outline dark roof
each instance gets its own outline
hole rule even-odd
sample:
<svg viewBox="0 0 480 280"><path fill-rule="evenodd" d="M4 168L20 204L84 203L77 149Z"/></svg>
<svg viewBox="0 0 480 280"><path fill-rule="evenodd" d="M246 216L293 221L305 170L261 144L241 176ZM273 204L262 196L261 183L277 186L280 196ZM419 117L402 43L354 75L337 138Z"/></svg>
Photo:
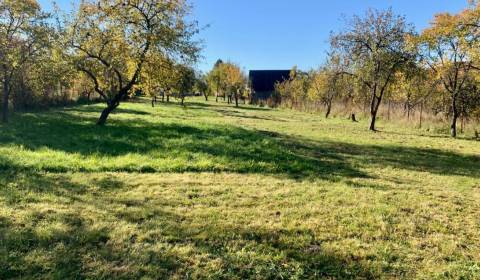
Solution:
<svg viewBox="0 0 480 280"><path fill-rule="evenodd" d="M273 92L275 89L275 84L278 82L282 82L289 79L290 74L290 70L251 70L249 73L249 78L251 87L254 92Z"/></svg>

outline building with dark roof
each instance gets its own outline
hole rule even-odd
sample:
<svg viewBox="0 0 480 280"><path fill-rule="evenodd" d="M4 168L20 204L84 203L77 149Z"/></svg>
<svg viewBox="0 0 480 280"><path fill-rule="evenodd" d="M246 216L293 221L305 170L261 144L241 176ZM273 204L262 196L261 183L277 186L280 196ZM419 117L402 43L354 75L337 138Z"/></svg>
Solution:
<svg viewBox="0 0 480 280"><path fill-rule="evenodd" d="M252 101L263 100L267 100L272 94L275 90L275 84L289 79L290 75L290 70L250 70L249 73L249 81L250 87L252 94Z"/></svg>

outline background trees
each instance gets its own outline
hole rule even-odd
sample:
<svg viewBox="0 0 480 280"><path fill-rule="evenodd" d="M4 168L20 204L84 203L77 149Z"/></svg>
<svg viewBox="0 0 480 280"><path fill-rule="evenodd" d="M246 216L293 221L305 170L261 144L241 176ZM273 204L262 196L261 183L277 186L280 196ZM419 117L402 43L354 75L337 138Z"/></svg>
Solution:
<svg viewBox="0 0 480 280"><path fill-rule="evenodd" d="M218 98L219 96L223 96L225 101L225 97L226 85L225 83L226 79L225 74L222 70L221 66L223 63L223 61L219 59L215 64L211 71L207 74L206 79L208 85L211 92L213 92L215 95L216 102L218 102Z"/></svg>
<svg viewBox="0 0 480 280"><path fill-rule="evenodd" d="M290 79L278 85L271 103L298 109L316 109L319 105L325 107L325 116L329 116L334 103L342 105L344 111L353 113L361 107L364 112L368 111L371 119L370 130L376 130L375 124L382 101L386 99L388 103L386 116L389 121L393 111L402 111L408 123L414 120L413 115L418 115L418 123L421 128L425 112L437 119L450 118L450 130L453 137L457 136L457 120L461 118L462 129L469 119L474 120L478 118L479 83L480 41L480 4L476 3L457 15L445 14L436 15L432 24L419 35L415 33L412 25L408 24L403 16L395 15L391 9L383 11L369 10L364 17L355 16L348 22L346 30L331 35L331 54L319 69L303 73L294 68Z"/></svg>
<svg viewBox="0 0 480 280"><path fill-rule="evenodd" d="M246 87L247 83L247 79L246 77L238 65L230 62L226 62L228 63L223 63L220 67L220 71L224 72L225 79L225 83L228 93L230 102L233 96L235 102L235 106L238 107L238 101L240 97L243 97L243 92Z"/></svg>
<svg viewBox="0 0 480 280"><path fill-rule="evenodd" d="M171 96L179 98L182 104L187 93L201 93L207 101L210 94L238 105L239 100L249 98L248 78L237 64L218 60L211 71L204 75L194 69L200 51L195 38L198 28L189 15L190 7L186 0L85 0L65 21L61 21L43 11L35 0L1 0L0 5L0 74L2 98L2 120L7 121L9 109L44 107L72 102L80 99L93 100L102 99L107 105L97 122L104 125L109 114L124 100L135 93L152 97L153 105L159 95L168 100ZM315 70L302 71L294 67L288 80L275 86L277 90L266 104L273 106L284 106L301 110L325 110L325 117L340 111L355 120L355 113L362 113L371 119L370 130L376 130L376 121L379 117L404 116L409 123L413 121L422 125L423 116L444 122L448 120L452 137L458 134L457 127L460 120L460 130L480 119L480 93L478 85L480 81L480 4L471 0L471 5L461 13L436 15L430 26L418 35L404 17L396 15L390 10L370 10L363 16L354 16L347 24L345 29L331 35L331 49L326 61ZM388 101L386 113L380 109L383 101Z"/></svg>
<svg viewBox="0 0 480 280"><path fill-rule="evenodd" d="M170 90L173 95L181 101L181 105L184 105L184 101L186 93L192 93L195 83L195 73L194 69L187 65L182 64L178 64L173 66L172 76L170 77L171 85Z"/></svg>
<svg viewBox="0 0 480 280"><path fill-rule="evenodd" d="M143 94L152 98L152 106L154 106L156 99L160 94L164 97L165 93L168 89L168 85L166 83L169 78L169 74L172 70L173 66L171 61L158 52L152 52L146 59L141 75L139 85L138 83L137 88L143 92Z"/></svg>
<svg viewBox="0 0 480 280"><path fill-rule="evenodd" d="M441 14L436 16L430 28L425 29L418 39L418 44L423 57L423 62L430 67L435 74L436 78L441 82L445 89L449 93L451 107L447 113L451 116L451 133L452 137L457 137L457 120L461 114L458 106L460 94L464 89L467 80L474 67L471 57L468 53L467 35L463 33L459 26L459 16L447 14Z"/></svg>
<svg viewBox="0 0 480 280"><path fill-rule="evenodd" d="M334 74L325 69L320 69L320 70L310 72L311 80L309 84L308 91L308 95L309 99L315 102L321 102L325 107L326 112L324 117L328 118L330 114L333 101L334 97L338 92L336 87L338 79L337 80L337 75Z"/></svg>
<svg viewBox="0 0 480 280"><path fill-rule="evenodd" d="M291 69L289 79L281 83L279 83L275 86L278 95L276 98L275 104L281 102L290 108L303 109L307 98L308 94L310 77L309 73L298 70L296 66Z"/></svg>
<svg viewBox="0 0 480 280"><path fill-rule="evenodd" d="M211 71L207 75L206 80L208 85L211 92L215 92L216 97L216 101L218 101L218 96L223 96L229 104L233 99L235 102L235 104L238 108L238 101L241 96L242 98L247 86L247 80L246 76L242 71L239 66L231 62L223 62L222 60L218 60Z"/></svg>
<svg viewBox="0 0 480 280"><path fill-rule="evenodd" d="M47 15L41 12L40 7L36 1L28 0L1 0L0 5L0 78L2 82L2 121L7 123L8 117L10 95L12 91L14 80L20 78L20 86L23 82L22 76L20 72L27 71L26 67L28 63L33 61L36 56L39 56L41 51L47 47L48 43L49 29L45 22Z"/></svg>
<svg viewBox="0 0 480 280"><path fill-rule="evenodd" d="M341 57L334 53L329 55L329 56L324 66L318 70L309 73L310 77L308 88L308 97L315 102L320 101L325 107L326 112L324 117L328 118L331 112L333 102L342 95L347 96L349 93L345 92L350 90L348 84L351 82L343 74L344 70L341 61Z"/></svg>
<svg viewBox="0 0 480 280"><path fill-rule="evenodd" d="M205 99L205 101L208 101L208 97L210 94L207 78L204 74L200 72L196 72L196 74L194 88L195 93L197 93L203 95Z"/></svg>

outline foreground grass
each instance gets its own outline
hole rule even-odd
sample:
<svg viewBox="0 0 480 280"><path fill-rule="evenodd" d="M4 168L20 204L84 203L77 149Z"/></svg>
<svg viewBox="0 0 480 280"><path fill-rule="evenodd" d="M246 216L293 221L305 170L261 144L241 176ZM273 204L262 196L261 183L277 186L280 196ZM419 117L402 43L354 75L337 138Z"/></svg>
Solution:
<svg viewBox="0 0 480 280"><path fill-rule="evenodd" d="M71 278L218 279L392 278L447 279L479 279L480 273L480 143L467 140L453 140L440 134L398 128L388 124L383 124L383 132L373 134L366 131L366 123L355 124L341 119L325 120L319 116L281 110L271 110L248 106L238 109L215 103L190 103L185 109L171 104L152 108L144 102L126 104L110 118L111 123L103 128L92 125L102 106L83 106L15 116L11 124L1 127L0 140L0 278L59 279Z"/></svg>

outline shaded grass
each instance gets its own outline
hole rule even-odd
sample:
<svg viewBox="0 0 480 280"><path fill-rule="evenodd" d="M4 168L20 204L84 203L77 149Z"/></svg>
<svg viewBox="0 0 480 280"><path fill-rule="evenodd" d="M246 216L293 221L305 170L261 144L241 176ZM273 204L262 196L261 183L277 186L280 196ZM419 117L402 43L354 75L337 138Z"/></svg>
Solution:
<svg viewBox="0 0 480 280"><path fill-rule="evenodd" d="M97 112L98 108L86 106L62 111L32 114L24 114L16 118L13 125L5 127L0 137L1 169L23 169L56 172L79 171L101 171L168 172L203 171L278 174L298 178L329 178L333 180L340 178L366 176L357 166L364 162L375 165L426 171L435 173L479 177L480 157L476 155L467 155L437 148L413 147L392 144L388 145L366 145L330 139L312 139L304 136L223 124L212 123L218 116L209 117L209 122L196 122L195 115L186 120L156 118L154 112L140 111L142 104L130 104L131 107L140 107L140 109L122 109L112 116L112 124L105 128L92 125L94 118L90 116ZM215 110L224 118L231 117L231 113L225 114L226 106L209 106L211 111ZM230 108L230 112L241 112L236 109ZM249 119L241 115L234 118ZM261 122L260 118L248 121ZM199 103L194 103L193 108L197 108ZM262 108L259 112L269 112ZM173 111L182 109L173 107ZM120 114L124 118L116 119Z"/></svg>
<svg viewBox="0 0 480 280"><path fill-rule="evenodd" d="M6 132L0 140L3 144L0 169L17 169L57 172L78 171L129 171L146 172L225 171L245 173L261 173L282 174L298 178L317 176L333 178L340 176L362 176L360 171L352 169L339 157L324 148L321 156L311 157L312 152L322 151L321 147L307 146L294 141L285 142L265 133L224 125L189 125L181 123L166 123L137 120L133 123L119 122L106 128L91 125L91 121L81 121L76 117L66 113L59 113L42 117L24 114L15 127L8 127Z"/></svg>
<svg viewBox="0 0 480 280"><path fill-rule="evenodd" d="M354 179L351 185L320 180L308 183L259 175L195 173L177 174L129 174L125 173L57 174L2 173L2 185L7 186L0 194L2 206L0 213L0 268L2 278L58 279L73 278L120 279L145 278L202 278L231 279L260 278L264 279L333 277L342 279L415 278L476 278L480 272L476 257L479 251L478 214L478 194L473 196L467 191L440 190L427 186L420 190L411 183L402 186L370 179Z"/></svg>
<svg viewBox="0 0 480 280"><path fill-rule="evenodd" d="M112 117L108 126L103 128L93 125L101 106L85 106L16 115L9 125L0 127L0 278L43 279L315 279L390 279L394 278L443 279L478 279L480 275L480 166L478 142L445 138L419 131L389 130L392 125L385 125L384 132L372 134L365 130L365 123L354 124L342 119L325 120L315 115L253 107L234 108L223 104L192 102L185 109L171 104L150 108L147 102L125 104Z"/></svg>

